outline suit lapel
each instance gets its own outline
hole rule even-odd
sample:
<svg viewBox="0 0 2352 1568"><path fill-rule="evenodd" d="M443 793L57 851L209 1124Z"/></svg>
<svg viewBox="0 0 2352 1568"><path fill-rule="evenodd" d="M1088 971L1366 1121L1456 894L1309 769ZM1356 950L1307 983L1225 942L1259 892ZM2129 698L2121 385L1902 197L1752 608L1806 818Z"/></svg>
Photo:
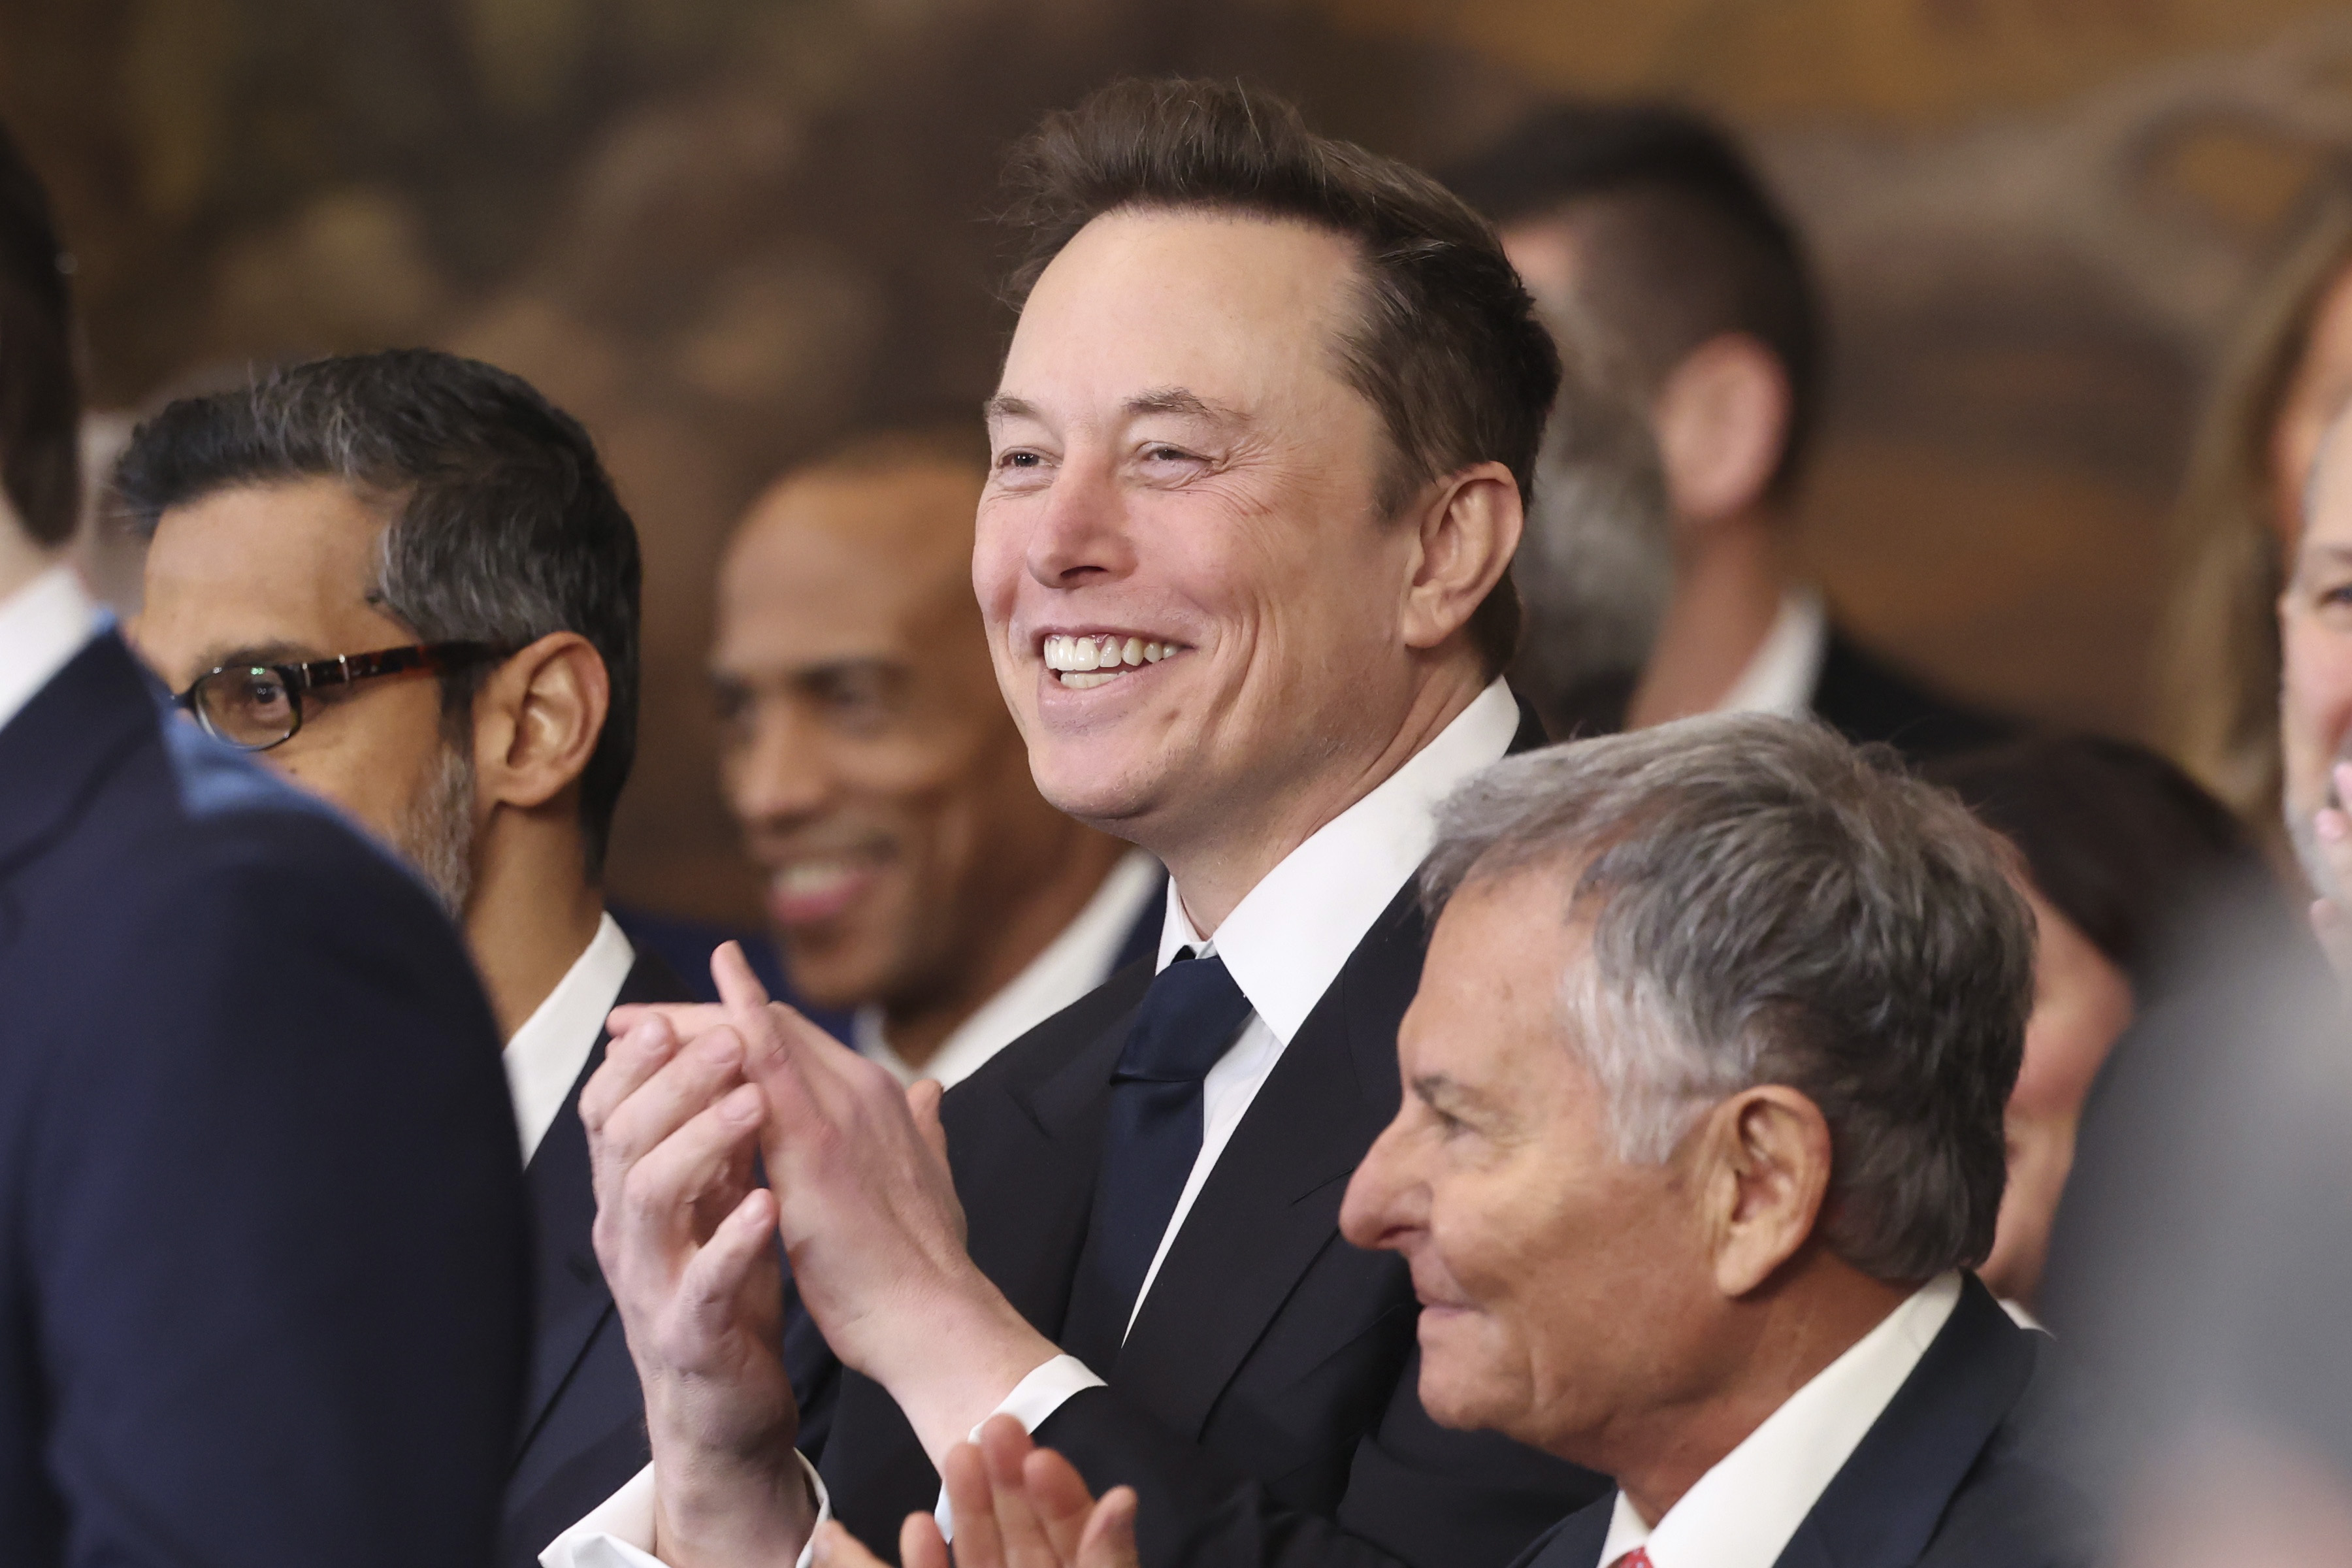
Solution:
<svg viewBox="0 0 2352 1568"><path fill-rule="evenodd" d="M1398 893L1283 1053L1209 1176L1161 1266L1118 1359L1113 1383L1187 1437L1197 1436L1220 1395L1316 1256L1341 1242L1336 1220L1347 1181L1399 1103L1394 1031L1418 982L1424 936L1413 887Z"/></svg>
<svg viewBox="0 0 2352 1568"><path fill-rule="evenodd" d="M1776 1568L1895 1568L1914 1563L1925 1551L1952 1498L1992 1435L2021 1396L2033 1370L2033 1355L2028 1331L2017 1327L1973 1275L1964 1277L1961 1297L1950 1319L1851 1458L1832 1480L1777 1562Z"/></svg>
<svg viewBox="0 0 2352 1568"><path fill-rule="evenodd" d="M529 1371L520 1450L532 1441L600 1325L615 1308L592 1245L595 1203L584 1128L577 1112L582 1090L604 1060L609 1038L602 1029L561 1110L546 1132L525 1172L536 1225L535 1331ZM663 961L647 953L637 958L616 998L616 1005L684 1001L689 998Z"/></svg>

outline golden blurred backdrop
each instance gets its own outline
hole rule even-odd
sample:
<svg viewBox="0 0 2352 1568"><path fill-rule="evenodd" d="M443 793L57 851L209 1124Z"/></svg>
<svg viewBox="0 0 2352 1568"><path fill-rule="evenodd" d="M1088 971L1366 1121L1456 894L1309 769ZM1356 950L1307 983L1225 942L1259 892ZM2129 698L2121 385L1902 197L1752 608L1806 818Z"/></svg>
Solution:
<svg viewBox="0 0 2352 1568"><path fill-rule="evenodd" d="M486 357L527 375L591 426L646 538L647 696L639 763L612 858L617 894L679 913L751 920L756 908L712 783L712 727L701 671L713 561L734 514L772 473L857 425L971 406L987 389L1008 321L992 290L1004 247L987 221L1000 152L1036 115L1115 74L1177 70L1245 77L1298 98L1322 127L1416 160L1456 153L1553 92L1664 93L1714 109L1745 130L1810 234L1827 283L1837 342L1832 416L1802 520L1802 549L1853 624L1958 690L2040 717L2129 733L2141 729L2166 509L2201 383L2237 303L2315 178L2352 151L2352 8L2291 0L0 0L0 109L49 179L76 252L96 405L120 411L286 356L421 341Z"/></svg>

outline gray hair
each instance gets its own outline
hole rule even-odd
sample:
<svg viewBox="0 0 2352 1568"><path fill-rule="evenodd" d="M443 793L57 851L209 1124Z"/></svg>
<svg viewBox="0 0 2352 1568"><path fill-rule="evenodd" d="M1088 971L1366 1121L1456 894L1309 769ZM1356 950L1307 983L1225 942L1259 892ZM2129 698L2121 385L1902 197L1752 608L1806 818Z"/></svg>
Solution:
<svg viewBox="0 0 2352 1568"><path fill-rule="evenodd" d="M134 532L151 536L163 513L226 489L310 477L333 477L387 504L373 598L424 641L478 641L509 654L554 631L575 631L593 647L606 670L611 696L605 722L580 780L580 807L589 876L600 877L614 810L633 762L639 695L641 566L636 532L583 428L519 378L486 364L428 350L396 350L282 366L244 387L176 400L138 426L114 473L114 492ZM441 674L446 721L461 732L484 669L474 665Z"/></svg>
<svg viewBox="0 0 2352 1568"><path fill-rule="evenodd" d="M1423 895L1433 917L1463 886L1543 869L1568 878L1563 920L1589 931L1589 953L1562 977L1565 1031L1602 1087L1620 1150L1628 1160L1663 1162L1706 1106L1758 1084L1786 1084L1818 1105L1831 1131L1833 1166L1821 1230L1835 1255L1875 1279L1907 1281L1980 1262L1990 1250L2005 1180L2004 1108L2019 1070L2034 978L2034 928L1999 841L1951 795L1911 777L1882 749L1857 750L1819 724L1761 715L1712 716L1515 756L1476 775L1441 808L1439 842L1423 874Z"/></svg>
<svg viewBox="0 0 2352 1568"><path fill-rule="evenodd" d="M1560 346L1563 377L1537 459L1536 482L1513 572L1524 606L1524 627L1512 682L1559 731L1606 688L1631 684L1650 657L1674 583L1671 507L1663 465L1645 411L1634 395L1635 380L1604 335L1571 317L1547 312L1546 319Z"/></svg>

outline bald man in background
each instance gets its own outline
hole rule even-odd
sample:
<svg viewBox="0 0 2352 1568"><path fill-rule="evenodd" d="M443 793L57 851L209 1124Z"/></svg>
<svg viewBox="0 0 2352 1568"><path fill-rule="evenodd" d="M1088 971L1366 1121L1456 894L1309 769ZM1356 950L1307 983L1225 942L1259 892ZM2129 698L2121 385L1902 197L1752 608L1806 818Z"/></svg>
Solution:
<svg viewBox="0 0 2352 1568"><path fill-rule="evenodd" d="M971 425L865 435L779 479L750 510L722 561L712 672L722 720L722 778L794 984L813 1005L855 1010L852 1045L900 1077L955 1083L1024 1033L1157 948L1165 877L1155 859L1048 806L1032 783L1026 748L997 688L971 581L972 520L990 462L986 434Z"/></svg>

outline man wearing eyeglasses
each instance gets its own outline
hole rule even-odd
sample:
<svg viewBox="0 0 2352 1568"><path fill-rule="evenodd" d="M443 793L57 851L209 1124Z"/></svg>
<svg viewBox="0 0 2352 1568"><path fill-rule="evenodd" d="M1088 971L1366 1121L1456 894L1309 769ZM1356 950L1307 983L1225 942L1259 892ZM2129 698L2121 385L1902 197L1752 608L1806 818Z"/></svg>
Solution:
<svg viewBox="0 0 2352 1568"><path fill-rule="evenodd" d="M161 695L60 555L78 515L77 400L64 263L38 184L0 132L0 1563L15 1568L246 1563L478 1568L491 1561L526 1355L525 1210L487 1004L446 922L409 877L324 809L171 717Z"/></svg>
<svg viewBox="0 0 2352 1568"><path fill-rule="evenodd" d="M174 403L139 429L119 468L116 484L134 522L151 534L137 642L196 723L342 808L410 863L461 925L496 1015L538 1231L535 1339L520 1444L507 1491L501 1560L520 1564L637 1469L647 1455L637 1381L590 1239L594 1206L577 1093L603 1058L604 1016L618 1003L685 1000L677 978L656 958L639 955L604 906L600 883L608 830L632 759L637 703L640 561L635 531L582 427L512 374L444 353L404 351L318 361L276 372L249 388Z"/></svg>

